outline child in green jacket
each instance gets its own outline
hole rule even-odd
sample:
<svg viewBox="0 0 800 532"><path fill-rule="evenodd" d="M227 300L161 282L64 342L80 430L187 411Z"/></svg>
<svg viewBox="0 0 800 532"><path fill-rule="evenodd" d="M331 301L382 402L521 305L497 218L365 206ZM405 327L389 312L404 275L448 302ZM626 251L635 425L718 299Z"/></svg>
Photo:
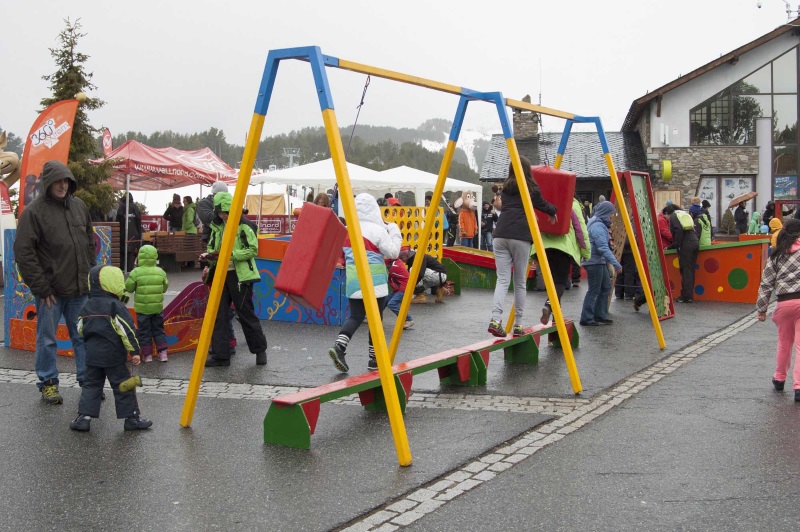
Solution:
<svg viewBox="0 0 800 532"><path fill-rule="evenodd" d="M146 363L153 362L153 342L155 342L158 360L162 362L168 362L167 339L164 332L163 311L163 305L164 295L169 285L166 272L157 265L158 255L157 249L150 245L145 245L140 248L138 256L138 266L132 270L125 284L126 292L135 293L134 300L134 308L138 320L137 339L141 347L142 360Z"/></svg>

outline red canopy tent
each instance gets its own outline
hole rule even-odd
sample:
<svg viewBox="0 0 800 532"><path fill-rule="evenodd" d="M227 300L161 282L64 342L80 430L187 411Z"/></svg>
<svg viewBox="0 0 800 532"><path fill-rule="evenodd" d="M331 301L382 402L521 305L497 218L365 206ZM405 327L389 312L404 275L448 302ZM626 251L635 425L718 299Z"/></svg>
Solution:
<svg viewBox="0 0 800 532"><path fill-rule="evenodd" d="M131 139L115 149L106 158L89 161L97 165L107 160L117 160L113 166L115 170L109 182L118 189L146 191L174 188L195 184L210 185L216 181L235 182L237 178L236 171L219 158L208 148L191 151L180 150L173 148L152 148Z"/></svg>
<svg viewBox="0 0 800 532"><path fill-rule="evenodd" d="M153 148L132 140L121 145L102 159L89 161L94 164L99 164L108 160L114 160L115 171L109 181L112 186L126 191L126 197L130 190L144 191L177 188L193 184L210 185L217 181L235 183L237 176L236 171L219 158L208 148L191 151L185 151L172 148ZM124 232L124 243L129 240L127 211ZM125 249L125 264L127 267L127 245Z"/></svg>

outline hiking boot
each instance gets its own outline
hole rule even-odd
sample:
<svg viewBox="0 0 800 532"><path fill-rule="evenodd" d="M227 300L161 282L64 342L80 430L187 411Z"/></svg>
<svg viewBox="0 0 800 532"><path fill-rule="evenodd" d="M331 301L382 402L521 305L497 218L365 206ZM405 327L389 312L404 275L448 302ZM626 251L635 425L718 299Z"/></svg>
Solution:
<svg viewBox="0 0 800 532"><path fill-rule="evenodd" d="M374 355L370 355L368 360L367 369L371 371L377 370L378 369L378 365L376 357Z"/></svg>
<svg viewBox="0 0 800 532"><path fill-rule="evenodd" d="M413 320L408 320L404 322L403 329L409 329L413 327L415 323Z"/></svg>
<svg viewBox="0 0 800 532"><path fill-rule="evenodd" d="M634 309L637 313L646 302L646 299L644 295L640 294L635 296L634 297L633 301Z"/></svg>
<svg viewBox="0 0 800 532"><path fill-rule="evenodd" d="M166 349L158 352L158 360L161 362L167 362L168 360L168 353Z"/></svg>
<svg viewBox="0 0 800 532"><path fill-rule="evenodd" d="M69 423L69 426L71 430L86 432L90 430L91 417L89 416L79 414L74 420Z"/></svg>
<svg viewBox="0 0 800 532"><path fill-rule="evenodd" d="M145 363L151 363L153 360L153 358L151 354L147 354L149 355L145 355L142 357L142 361Z"/></svg>
<svg viewBox="0 0 800 532"><path fill-rule="evenodd" d="M438 303L443 303L444 292L444 288L443 286L439 286L436 290L436 296L435 301Z"/></svg>
<svg viewBox="0 0 800 532"><path fill-rule="evenodd" d="M41 389L41 396L43 401L48 404L54 405L63 403L63 397L59 394L58 385L51 379L44 383Z"/></svg>
<svg viewBox="0 0 800 532"><path fill-rule="evenodd" d="M800 389L795 389L794 392L794 398L795 402L800 402Z"/></svg>
<svg viewBox="0 0 800 532"><path fill-rule="evenodd" d="M256 365L266 365L267 363L267 355L266 351L262 351L256 354Z"/></svg>
<svg viewBox="0 0 800 532"><path fill-rule="evenodd" d="M427 299L425 294L421 292L421 294L416 295L411 301L412 304L421 303L427 303Z"/></svg>
<svg viewBox="0 0 800 532"><path fill-rule="evenodd" d="M142 418L137 414L134 415L125 419L124 424L124 430L127 431L145 430L152 426L152 421Z"/></svg>
<svg viewBox="0 0 800 532"><path fill-rule="evenodd" d="M336 368L341 372L346 373L349 371L349 367L345 360L346 352L338 344L334 344L334 346L330 349L328 353Z"/></svg>
<svg viewBox="0 0 800 532"><path fill-rule="evenodd" d="M205 363L205 367L225 367L230 366L230 360L214 358L212 357L208 357Z"/></svg>
<svg viewBox="0 0 800 532"><path fill-rule="evenodd" d="M517 337L526 334L526 333L524 329L521 325L514 325L513 329L512 330L512 336Z"/></svg>
<svg viewBox="0 0 800 532"><path fill-rule="evenodd" d="M543 307L542 310L542 314L540 319L540 323L544 325L546 325L550 320L552 313L552 311L550 305L546 303Z"/></svg>
<svg viewBox="0 0 800 532"><path fill-rule="evenodd" d="M774 378L773 377L772 382L773 386L776 391L783 391L784 389L785 381L780 381Z"/></svg>
<svg viewBox="0 0 800 532"><path fill-rule="evenodd" d="M494 336L499 337L503 337L503 338L507 336L501 322L496 320L491 320L487 330L490 333Z"/></svg>

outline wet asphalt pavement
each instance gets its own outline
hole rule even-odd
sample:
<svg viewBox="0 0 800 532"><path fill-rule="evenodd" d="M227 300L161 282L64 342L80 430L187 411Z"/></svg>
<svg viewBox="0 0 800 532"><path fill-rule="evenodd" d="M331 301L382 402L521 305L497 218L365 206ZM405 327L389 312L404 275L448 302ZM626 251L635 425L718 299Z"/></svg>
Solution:
<svg viewBox="0 0 800 532"><path fill-rule="evenodd" d="M752 323L752 305L703 302L677 306L677 317L661 322L667 347L660 351L646 307L636 314L630 301L612 301L612 326L579 328L580 346L573 351L584 390L575 397L561 351L542 342L539 366L510 365L493 352L485 388L441 387L434 372L415 376L405 422L413 458L412 467L399 468L386 415L364 411L354 399L323 404L310 451L264 445L261 427L271 396L340 379L326 353L339 328L262 321L270 347L268 366L256 366L237 325L240 346L230 368L207 368L191 429L178 425L194 352L174 354L166 364L152 363L138 370L147 385L138 393L142 412L155 423L151 431L125 434L109 400L87 435L71 432L67 423L75 416L79 392L67 374L62 381L63 406L44 406L33 383L33 354L0 347L0 446L3 450L0 490L0 530L327 530L336 528L393 530L406 526L415 530L771 530L796 522L798 414L790 391L780 394L771 389L776 331L773 323ZM486 340L492 291L467 288L442 304L411 305L416 326L402 337L397 362ZM353 375L366 368L367 327L360 328L347 355ZM586 281L563 295L564 316L577 321ZM528 293L524 326L536 323L545 293ZM172 294L196 278L195 271L170 275ZM74 372L71 359L58 359L63 373ZM387 332L394 323L394 314L384 312Z"/></svg>

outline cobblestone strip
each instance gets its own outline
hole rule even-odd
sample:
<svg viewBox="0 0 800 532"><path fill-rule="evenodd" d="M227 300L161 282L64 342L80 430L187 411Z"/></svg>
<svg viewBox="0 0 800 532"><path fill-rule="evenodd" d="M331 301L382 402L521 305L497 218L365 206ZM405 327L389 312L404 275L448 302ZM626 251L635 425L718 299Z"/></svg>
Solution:
<svg viewBox="0 0 800 532"><path fill-rule="evenodd" d="M575 408L571 412L536 427L514 440L488 452L462 467L411 492L402 498L385 504L364 517L347 524L342 532L387 532L400 529L433 512L447 502L496 477L498 473L505 471L546 447L562 439L694 359L701 354L757 323L755 316L748 316L676 352L662 360L640 371L613 387L605 393Z"/></svg>

